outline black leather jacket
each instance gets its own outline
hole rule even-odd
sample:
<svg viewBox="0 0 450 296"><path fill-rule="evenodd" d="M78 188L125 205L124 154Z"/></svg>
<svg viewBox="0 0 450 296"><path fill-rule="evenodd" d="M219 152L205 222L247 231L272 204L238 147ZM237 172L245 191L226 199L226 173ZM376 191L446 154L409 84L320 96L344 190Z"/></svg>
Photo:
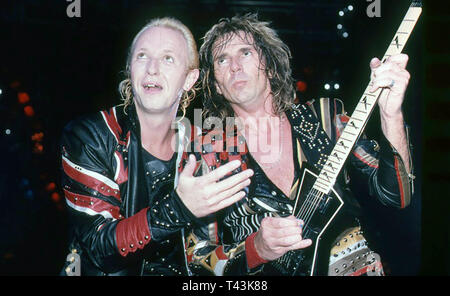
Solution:
<svg viewBox="0 0 450 296"><path fill-rule="evenodd" d="M223 138L230 142L240 145L243 141L235 135L214 135L215 131L204 131L203 139L197 141L203 144L201 155L197 154L197 158L207 164L203 166L203 174L226 162L232 157L241 159L255 171L250 184L247 197L212 217L202 220L187 237L188 246L187 251L190 269L194 274L241 275L259 273L264 265L254 249L253 240L262 219L268 216L289 214L293 207L293 202L268 180L264 172L246 152L222 154L209 149L212 138ZM384 205L397 208L404 208L409 204L412 193L412 175L408 175L402 160L382 134L379 143L361 136L347 162L347 167L339 176L335 188L342 197L344 192L352 206L347 208L351 211L348 216L357 218L361 215L358 200L351 195L351 189L362 188L372 197L376 198ZM348 119L340 101L324 99L297 106L286 113L292 128L293 143L298 142L294 149L294 157L299 147L310 165L319 170L326 161L327 151L331 151ZM352 219L348 227L358 227L358 219ZM325 112L321 112L321 104L326 106ZM296 165L296 179L300 176ZM245 151L242 147L236 151Z"/></svg>
<svg viewBox="0 0 450 296"><path fill-rule="evenodd" d="M134 105L125 113L121 105L71 122L64 129L61 141L62 171L62 187L65 193L70 225L69 252L76 252L80 257L81 275L141 275L145 270L151 273L154 269L143 266L159 260L159 265L164 264L171 267L163 269L169 274L186 274L182 238L179 232L195 218L183 204L171 186L164 195L158 196L149 201L141 152L140 128ZM178 257L170 255L174 258L162 258L158 251L164 249L179 249ZM64 268L68 266L70 262L66 262ZM177 162L181 160L180 153ZM173 172L174 178L178 172Z"/></svg>

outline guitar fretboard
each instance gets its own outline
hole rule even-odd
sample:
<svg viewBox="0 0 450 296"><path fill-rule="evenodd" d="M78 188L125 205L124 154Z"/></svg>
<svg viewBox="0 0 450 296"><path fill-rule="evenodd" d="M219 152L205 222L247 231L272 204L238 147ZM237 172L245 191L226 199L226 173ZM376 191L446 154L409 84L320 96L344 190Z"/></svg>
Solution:
<svg viewBox="0 0 450 296"><path fill-rule="evenodd" d="M313 188L327 195L334 185L338 175L342 168L352 149L362 132L372 112L383 89L379 88L376 92L370 93L370 83L366 88L348 122L326 162L313 186ZM421 5L420 1L413 1L392 40L388 48L381 61L385 62L390 56L401 53L422 11Z"/></svg>

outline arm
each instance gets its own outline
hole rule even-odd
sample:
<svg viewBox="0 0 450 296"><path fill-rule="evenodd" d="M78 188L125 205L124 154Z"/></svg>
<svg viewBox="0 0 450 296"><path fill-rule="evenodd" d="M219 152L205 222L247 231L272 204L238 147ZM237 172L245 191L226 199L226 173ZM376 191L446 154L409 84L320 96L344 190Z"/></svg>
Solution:
<svg viewBox="0 0 450 296"><path fill-rule="evenodd" d="M119 185L113 179L109 173L111 169L107 156L107 148L102 140L105 136L98 133L93 120L71 122L64 130L61 141L62 165L62 186L64 190L69 215L72 234L71 241L73 246L83 257L88 258L92 265L105 272L114 272L126 267L126 262L120 254L116 241L116 228L119 221L124 218L121 213L121 198ZM135 223L140 222L146 215L139 215L140 219L136 219Z"/></svg>
<svg viewBox="0 0 450 296"><path fill-rule="evenodd" d="M398 190L398 197L395 206L402 208L406 207L410 202L412 187L412 162L409 147L410 144L407 135L403 118L402 107L406 90L410 79L410 75L406 68L408 60L408 56L404 54L391 56L383 65L377 58L372 59L370 63L372 83L372 87L371 91L375 91L379 88L385 88L379 99L378 104L380 109L381 127L384 138L388 142L381 141L380 164L383 170L379 179L381 186L388 183L392 189L394 185L391 178L396 179ZM395 192L389 189L386 195L390 195L389 199L391 204L395 197L391 194Z"/></svg>
<svg viewBox="0 0 450 296"><path fill-rule="evenodd" d="M410 145L408 135L408 129L404 122L401 107L409 78L409 73L405 70L407 58L407 55L392 56L390 60L383 64L375 58L370 62L373 91L381 87L387 87L380 96L378 103L380 108L381 124L381 134L378 142L361 137L352 152L350 160L354 168L351 180L360 180L359 184L369 184L369 195L377 197L380 202L386 205L401 208L407 207L410 202L413 189L412 160L409 150ZM342 130L347 118L343 113L343 106L339 116L336 116L336 128ZM394 86L390 85L394 80Z"/></svg>
<svg viewBox="0 0 450 296"><path fill-rule="evenodd" d="M380 97L378 103L380 109L381 127L384 135L391 145L397 152L403 161L407 173L411 172L410 164L410 156L404 126L403 114L401 108L404 99L404 95L411 75L405 70L408 60L408 55L402 54L390 57L383 65L377 58L372 59L370 66L372 71L371 75L372 79L372 87L371 91L374 91L381 87L388 88L383 91Z"/></svg>
<svg viewBox="0 0 450 296"><path fill-rule="evenodd" d="M63 133L61 141L62 161L62 184L65 194L71 229L71 247L79 252L83 259L82 268L89 266L106 273L111 273L119 271L132 265L136 257L132 255L150 243L154 243L162 240L170 234L185 226L193 217L185 207L173 190L164 197L165 202L153 205L139 210L132 216L124 218L125 200L132 201L138 197L122 194L127 191L127 187L123 180L128 178L127 173L119 179L120 174L115 173L121 156L114 150L117 145L116 139L112 137L101 118L86 120L73 122L66 127ZM121 167L123 171L127 171L122 162Z"/></svg>

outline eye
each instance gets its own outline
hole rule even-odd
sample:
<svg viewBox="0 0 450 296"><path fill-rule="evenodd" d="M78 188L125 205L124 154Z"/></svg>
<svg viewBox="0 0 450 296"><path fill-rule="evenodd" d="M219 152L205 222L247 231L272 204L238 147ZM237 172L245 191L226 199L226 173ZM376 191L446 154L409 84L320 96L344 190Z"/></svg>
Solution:
<svg viewBox="0 0 450 296"><path fill-rule="evenodd" d="M227 60L226 58L219 58L217 61L217 62L219 65L223 65L226 64Z"/></svg>
<svg viewBox="0 0 450 296"><path fill-rule="evenodd" d="M169 55L165 56L164 57L164 61L168 62L169 63L173 63L174 62L174 58L171 56L167 56Z"/></svg>
<svg viewBox="0 0 450 296"><path fill-rule="evenodd" d="M146 58L146 54L142 52L139 52L136 56L137 59L141 59Z"/></svg>
<svg viewBox="0 0 450 296"><path fill-rule="evenodd" d="M246 57L253 55L251 54L253 53L249 50L246 51L242 54Z"/></svg>

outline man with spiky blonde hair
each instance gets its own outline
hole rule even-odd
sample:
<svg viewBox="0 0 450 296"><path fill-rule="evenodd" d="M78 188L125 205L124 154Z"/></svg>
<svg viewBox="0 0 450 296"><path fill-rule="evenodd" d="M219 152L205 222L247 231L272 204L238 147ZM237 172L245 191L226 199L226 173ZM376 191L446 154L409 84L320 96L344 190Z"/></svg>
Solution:
<svg viewBox="0 0 450 296"><path fill-rule="evenodd" d="M179 174L177 169L182 157L187 132L196 129L174 121L180 105L184 112L192 97L192 90L199 76L197 46L190 30L178 20L170 18L152 20L135 37L129 51L126 68L126 79L120 83L119 89L123 99L123 104L71 122L64 130L61 143L62 165L62 182L70 219L70 232L69 252L79 254L82 275L186 275L187 271L184 259L183 229L190 226L194 220L226 207L243 197L241 189L249 184L250 169L220 182L221 178L240 166L240 162L234 162L210 174L200 177L193 177L191 173ZM66 262L63 272L72 274L70 262ZM172 127L176 123L178 134Z"/></svg>

